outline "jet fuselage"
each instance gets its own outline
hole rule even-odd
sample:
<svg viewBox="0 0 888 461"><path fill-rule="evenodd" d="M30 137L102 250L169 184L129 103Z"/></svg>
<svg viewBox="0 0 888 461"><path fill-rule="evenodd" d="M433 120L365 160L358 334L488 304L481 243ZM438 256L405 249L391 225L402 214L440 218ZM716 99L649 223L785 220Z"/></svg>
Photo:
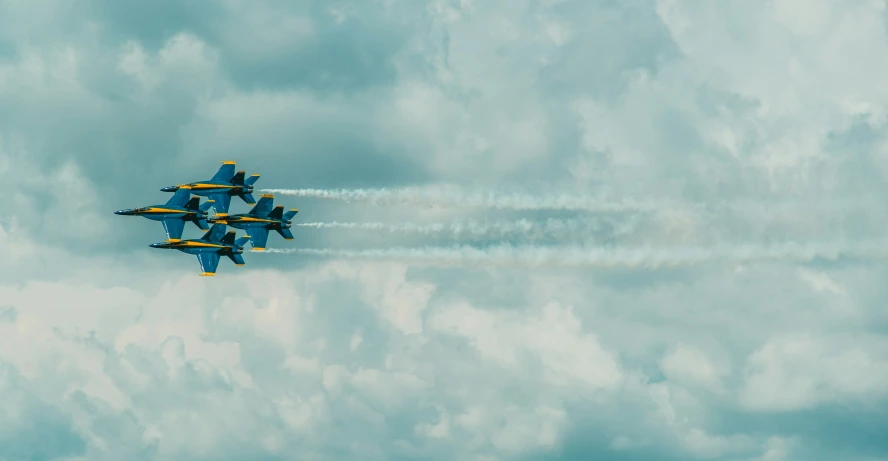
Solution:
<svg viewBox="0 0 888 461"><path fill-rule="evenodd" d="M243 230L247 230L253 228L281 228L285 229L291 227L291 221L287 220L253 216L248 214L238 214L234 215L229 215L222 218L214 218L209 220L210 223L223 222L232 227Z"/></svg>
<svg viewBox="0 0 888 461"><path fill-rule="evenodd" d="M127 209L115 211L116 215L137 216L141 216L151 220L160 221L167 219L179 218L188 221L206 220L208 216L208 212L198 209L194 210L180 207L165 205L154 205L132 209Z"/></svg>
<svg viewBox="0 0 888 461"><path fill-rule="evenodd" d="M218 182L206 181L181 185L165 187L159 190L166 192L174 192L183 186L190 186L192 194L207 197L212 195L223 194L231 195L248 194L253 192L253 186L249 185L234 185L227 182Z"/></svg>
<svg viewBox="0 0 888 461"><path fill-rule="evenodd" d="M229 245L219 242L211 242L204 240L196 239L194 240L184 240L176 242L166 242L150 244L150 247L164 249L174 249L189 254L196 255L200 253L218 253L222 255L235 254L243 254L243 247L236 245Z"/></svg>

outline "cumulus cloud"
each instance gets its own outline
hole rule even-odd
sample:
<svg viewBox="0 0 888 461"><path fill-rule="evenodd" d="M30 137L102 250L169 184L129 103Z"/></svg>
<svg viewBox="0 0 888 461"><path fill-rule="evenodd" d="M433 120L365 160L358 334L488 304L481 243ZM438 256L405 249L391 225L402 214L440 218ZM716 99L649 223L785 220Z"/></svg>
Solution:
<svg viewBox="0 0 888 461"><path fill-rule="evenodd" d="M117 209L165 202L160 186L210 177L222 159L261 175L260 188L378 190L453 184L471 190L536 190L584 196L630 197L674 204L639 217L608 216L609 225L626 241L666 250L680 244L806 245L812 241L874 242L884 231L886 72L877 58L885 52L884 1L758 1L703 4L682 0L631 2L399 1L302 3L224 1L214 6L160 0L149 9L96 0L73 9L60 2L5 2L0 22L0 167L6 186L0 216L0 413L0 458L57 459L307 459L722 459L726 460L875 459L888 453L882 438L886 369L884 262L842 259L654 268L431 268L402 263L246 256L245 268L222 262L216 278L198 278L195 257L146 247L164 238L159 224L110 214ZM312 222L441 223L571 220L576 210L485 210L376 207L284 196L275 199ZM296 242L272 244L359 252L363 246L411 246L427 236L298 230Z"/></svg>

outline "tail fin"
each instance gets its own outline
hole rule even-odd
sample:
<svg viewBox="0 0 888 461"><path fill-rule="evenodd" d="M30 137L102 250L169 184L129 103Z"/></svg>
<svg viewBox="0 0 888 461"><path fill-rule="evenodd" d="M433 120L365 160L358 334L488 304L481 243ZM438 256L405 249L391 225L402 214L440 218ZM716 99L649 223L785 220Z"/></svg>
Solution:
<svg viewBox="0 0 888 461"><path fill-rule="evenodd" d="M255 205L256 201L254 197L250 194L249 193L245 194L242 192L237 195L241 198L248 204L251 205Z"/></svg>
<svg viewBox="0 0 888 461"><path fill-rule="evenodd" d="M166 203L167 206L175 206L180 207L184 206L191 196L191 190L190 186L179 186L179 187L174 194Z"/></svg>
<svg viewBox="0 0 888 461"><path fill-rule="evenodd" d="M277 206L268 214L268 218L275 219L282 219L283 211L284 206Z"/></svg>
<svg viewBox="0 0 888 461"><path fill-rule="evenodd" d="M244 183L245 171L241 170L236 172L229 182L234 185L243 185Z"/></svg>
<svg viewBox="0 0 888 461"><path fill-rule="evenodd" d="M242 237L235 240L234 244L240 247L242 247L249 241L251 237L248 235L246 235Z"/></svg>
<svg viewBox="0 0 888 461"><path fill-rule="evenodd" d="M283 214L283 219L288 221L292 219L298 212L298 209L290 209L290 210Z"/></svg>
<svg viewBox="0 0 888 461"><path fill-rule="evenodd" d="M225 234L225 236L221 238L221 243L229 245L234 244L235 239L236 231L230 231Z"/></svg>
<svg viewBox="0 0 888 461"><path fill-rule="evenodd" d="M294 239L294 237L289 228L284 228L280 229L276 229L279 234L286 240L290 240Z"/></svg>
<svg viewBox="0 0 888 461"><path fill-rule="evenodd" d="M229 259L231 259L236 265L241 266L245 265L245 262L241 254L228 254Z"/></svg>
<svg viewBox="0 0 888 461"><path fill-rule="evenodd" d="M244 180L245 185L251 186L259 179L260 175L258 174L254 174Z"/></svg>
<svg viewBox="0 0 888 461"><path fill-rule="evenodd" d="M184 208L191 210L197 210L199 207L200 198L196 196L190 199L184 206Z"/></svg>
<svg viewBox="0 0 888 461"><path fill-rule="evenodd" d="M214 201L215 200L208 200L198 207L200 211L202 211L207 212L212 206L213 208Z"/></svg>

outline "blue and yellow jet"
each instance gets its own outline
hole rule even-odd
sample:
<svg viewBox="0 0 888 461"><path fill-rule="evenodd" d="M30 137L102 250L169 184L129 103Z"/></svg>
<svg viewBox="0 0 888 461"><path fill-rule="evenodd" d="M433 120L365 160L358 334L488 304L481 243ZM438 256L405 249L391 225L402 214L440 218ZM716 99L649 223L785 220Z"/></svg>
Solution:
<svg viewBox="0 0 888 461"><path fill-rule="evenodd" d="M221 256L226 256L239 266L245 265L242 255L243 247L249 239L248 235L235 240L235 231L225 232L227 227L223 224L214 224L200 239L184 240L150 244L152 248L175 249L188 254L196 255L202 270L201 276L214 276Z"/></svg>
<svg viewBox="0 0 888 461"><path fill-rule="evenodd" d="M253 250L260 251L265 249L269 231L274 230L287 240L292 240L293 236L290 230L292 217L299 212L295 209L291 209L284 214L282 206L273 207L274 196L270 194L261 194L259 202L246 214L239 214L209 219L213 223L227 224L232 227L244 230L249 234Z"/></svg>
<svg viewBox="0 0 888 461"><path fill-rule="evenodd" d="M115 211L116 215L141 216L156 221L161 221L167 234L168 240L172 242L180 240L186 222L192 222L199 228L206 231L209 227L207 223L208 211L209 207L213 205L213 201L208 201L199 206L200 197L191 197L191 189L187 186L182 186L176 192L164 205L154 205L145 207Z"/></svg>
<svg viewBox="0 0 888 461"><path fill-rule="evenodd" d="M245 171L235 171L235 161L222 161L223 165L209 181L200 181L188 184L164 187L160 191L169 192L175 192L184 186L189 186L193 194L207 197L212 200L217 215L227 215L229 209L231 197L235 195L241 197L248 205L253 205L257 202L252 198L253 185L260 177L257 173L245 179Z"/></svg>

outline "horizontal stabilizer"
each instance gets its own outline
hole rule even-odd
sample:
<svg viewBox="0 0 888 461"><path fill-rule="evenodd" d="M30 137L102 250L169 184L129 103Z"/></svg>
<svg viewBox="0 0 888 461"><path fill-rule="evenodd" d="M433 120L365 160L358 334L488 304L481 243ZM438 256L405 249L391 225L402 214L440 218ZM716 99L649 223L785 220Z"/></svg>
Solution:
<svg viewBox="0 0 888 461"><path fill-rule="evenodd" d="M287 221L291 220L298 212L298 210L296 209L292 209L283 214L283 219Z"/></svg>
<svg viewBox="0 0 888 461"><path fill-rule="evenodd" d="M199 220L192 221L199 229L204 230L208 230L209 226L207 220L203 219L199 219Z"/></svg>
<svg viewBox="0 0 888 461"><path fill-rule="evenodd" d="M258 174L254 174L249 177L248 177L244 180L245 185L251 186L259 179L260 175Z"/></svg>
<svg viewBox="0 0 888 461"><path fill-rule="evenodd" d="M241 193L239 194L238 194L247 204L252 205L256 204L256 201L252 194L246 193L248 194Z"/></svg>
<svg viewBox="0 0 888 461"><path fill-rule="evenodd" d="M229 254L228 256L236 265L241 266L245 265L245 262L241 254Z"/></svg>
<svg viewBox="0 0 888 461"><path fill-rule="evenodd" d="M289 228L286 228L282 229L277 229L277 232L284 238L288 240L292 240L294 237Z"/></svg>
<svg viewBox="0 0 888 461"><path fill-rule="evenodd" d="M235 240L234 244L239 247L243 247L251 238L250 236L244 236Z"/></svg>
<svg viewBox="0 0 888 461"><path fill-rule="evenodd" d="M283 206L277 206L268 214L268 218L275 219L282 219L283 213Z"/></svg>
<svg viewBox="0 0 888 461"><path fill-rule="evenodd" d="M207 212L212 206L213 208L214 201L212 200L208 200L199 206L199 210L202 211Z"/></svg>

